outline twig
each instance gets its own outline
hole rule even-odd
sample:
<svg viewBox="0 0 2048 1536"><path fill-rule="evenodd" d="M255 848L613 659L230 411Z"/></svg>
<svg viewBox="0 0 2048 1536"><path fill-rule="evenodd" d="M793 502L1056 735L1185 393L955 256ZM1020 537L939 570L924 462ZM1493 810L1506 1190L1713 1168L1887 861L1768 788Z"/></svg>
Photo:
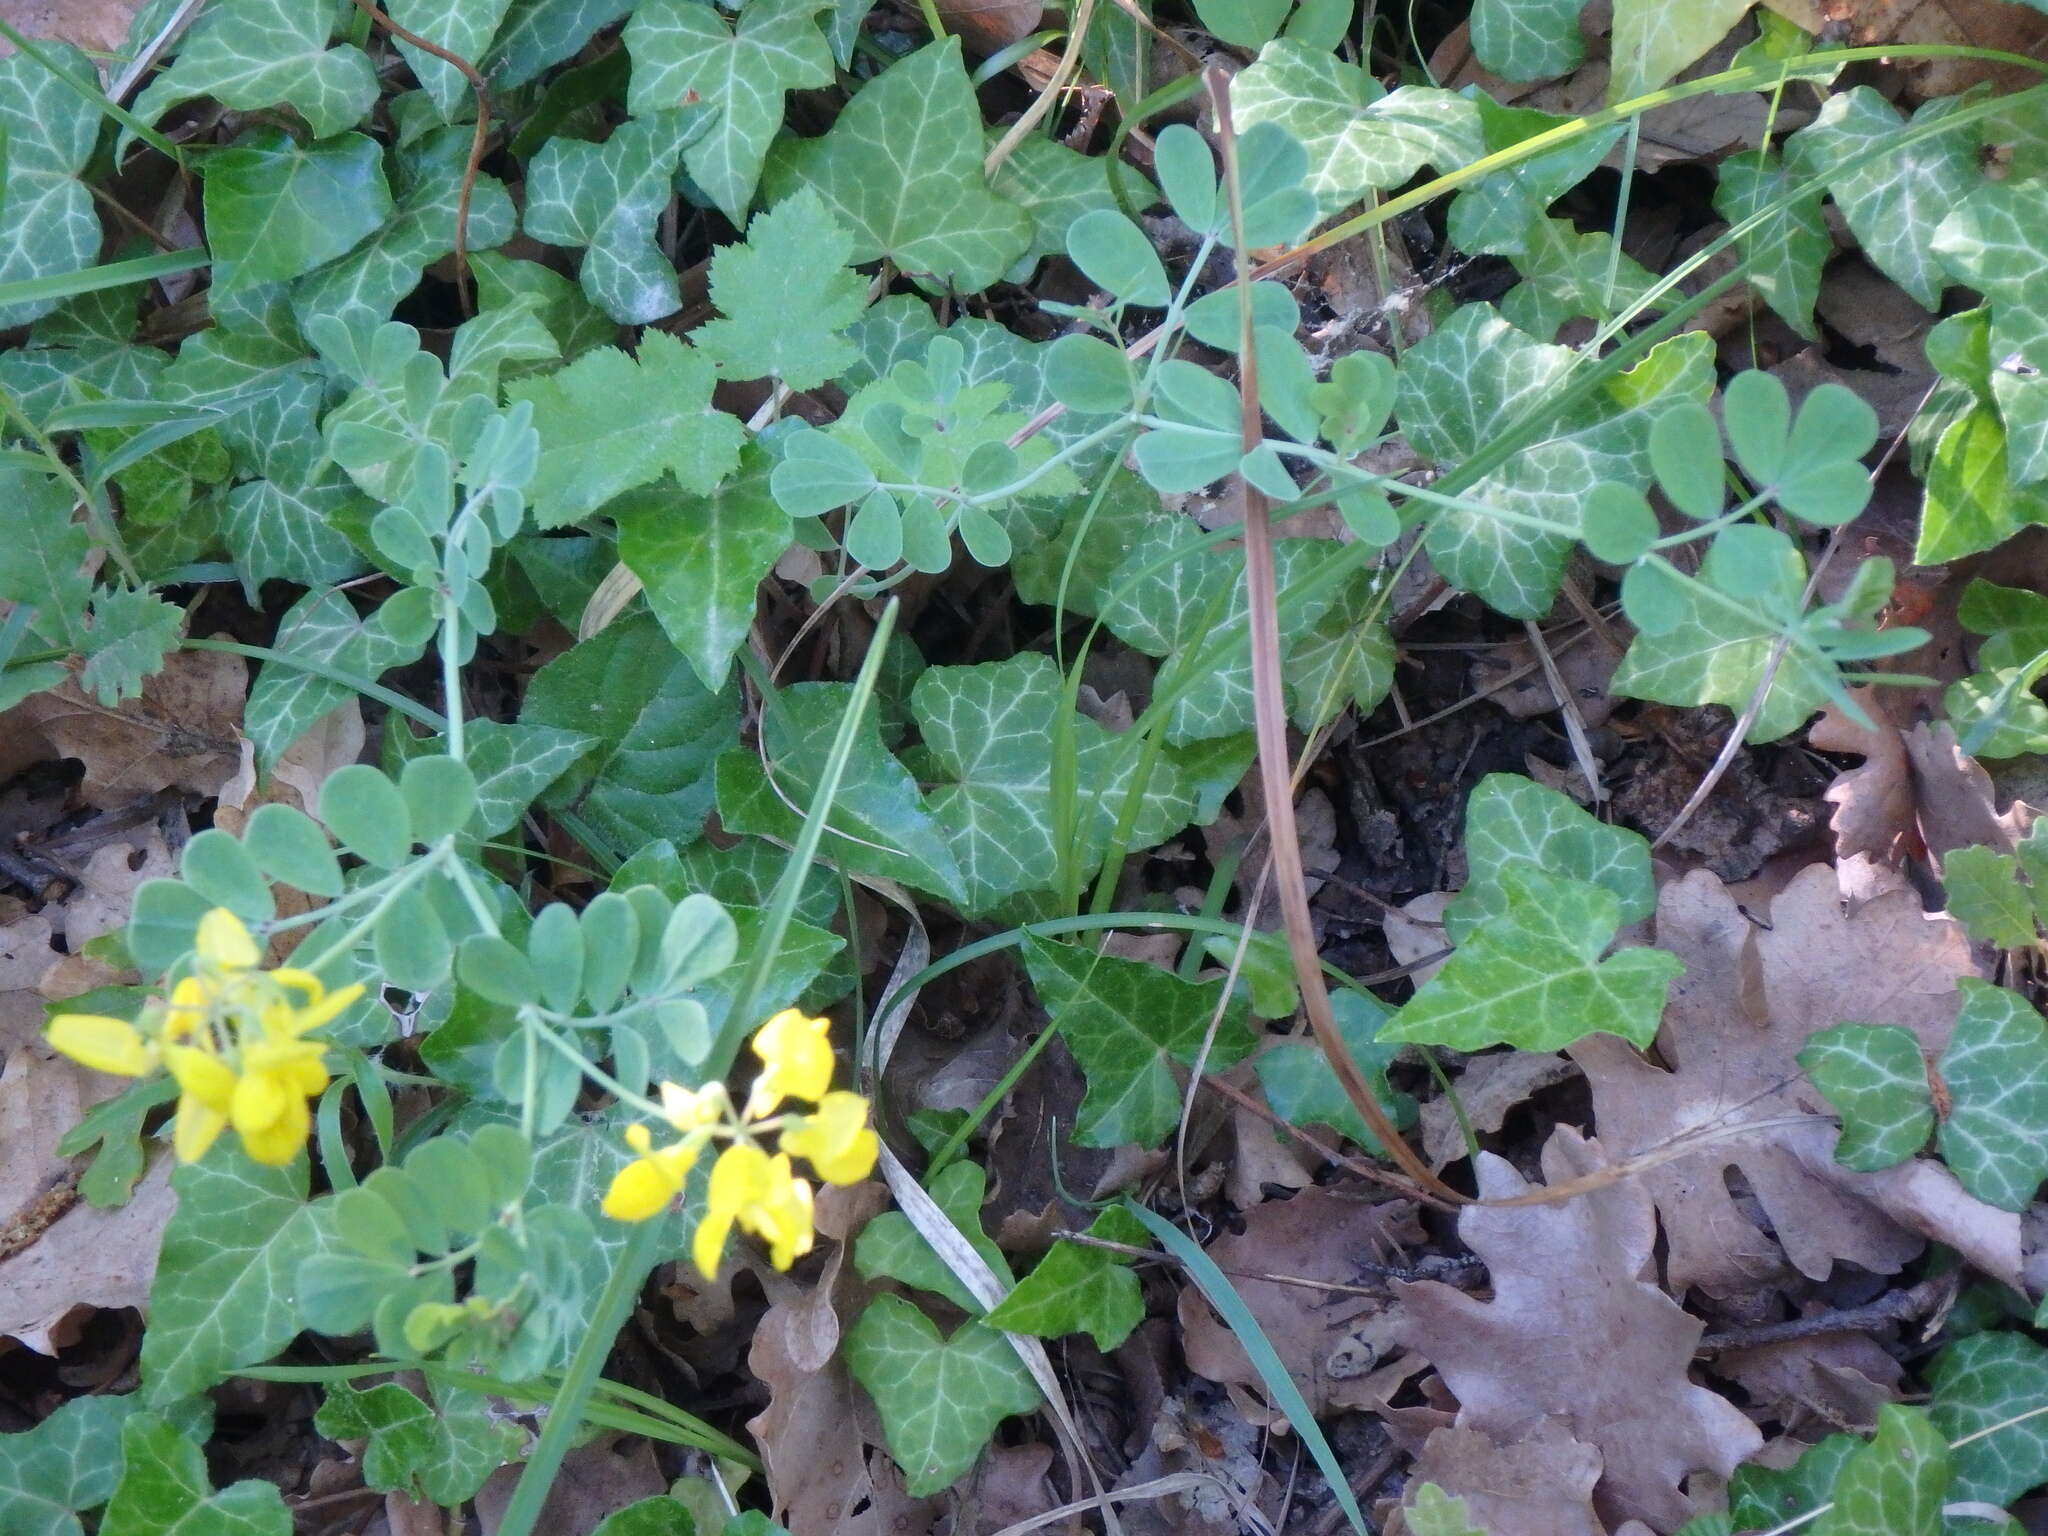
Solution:
<svg viewBox="0 0 2048 1536"><path fill-rule="evenodd" d="M1943 1309L1944 1293L1952 1293L1962 1271L1955 1270L1904 1289L1891 1291L1862 1306L1834 1309L1810 1316L1705 1335L1694 1349L1697 1356L1800 1340L1826 1333L1866 1331L1891 1322L1900 1322Z"/></svg>
<svg viewBox="0 0 2048 1536"><path fill-rule="evenodd" d="M358 9L394 37L456 68L468 80L476 99L476 122L464 173L458 190L453 249L458 303L465 315L472 312L468 265L467 226L473 190L478 177L490 121L490 113L486 81L476 66L466 59L400 25L370 0L353 0Z"/></svg>
<svg viewBox="0 0 2048 1536"><path fill-rule="evenodd" d="M1065 49L1053 74L1033 102L985 156L984 177L992 176L1051 109L1053 104L1081 64L1083 43L1093 16L1095 0L1079 0Z"/></svg>

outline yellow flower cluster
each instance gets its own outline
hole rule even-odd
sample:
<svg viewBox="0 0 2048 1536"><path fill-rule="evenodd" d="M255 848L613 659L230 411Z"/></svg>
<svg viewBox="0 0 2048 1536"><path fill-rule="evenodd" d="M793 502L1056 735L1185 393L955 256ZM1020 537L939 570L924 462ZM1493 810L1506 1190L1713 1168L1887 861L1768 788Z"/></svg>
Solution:
<svg viewBox="0 0 2048 1536"><path fill-rule="evenodd" d="M359 983L329 992L318 978L300 969L260 970L261 950L242 922L227 909L210 910L199 924L194 968L174 984L168 1004L153 1006L138 1024L103 1015L63 1014L52 1019L47 1035L54 1048L91 1069L124 1076L145 1076L162 1064L181 1087L173 1141L180 1161L198 1160L230 1124L252 1160L276 1167L289 1162L305 1144L312 1123L307 1100L318 1097L327 1085L323 1043L305 1037L340 1014L363 993Z"/></svg>
<svg viewBox="0 0 2048 1536"><path fill-rule="evenodd" d="M853 1184L865 1177L875 1165L879 1143L867 1123L868 1103L857 1093L829 1090L834 1064L826 1020L789 1009L775 1015L756 1033L751 1047L762 1064L743 1111L736 1114L722 1082L694 1091L669 1082L661 1086L663 1116L682 1139L658 1148L645 1124L628 1127L624 1137L637 1156L616 1175L602 1205L606 1214L622 1221L643 1221L666 1209L679 1194L705 1146L715 1139L729 1141L711 1168L706 1213L693 1238L692 1257L703 1275L713 1276L734 1225L764 1240L776 1267L784 1269L813 1245L811 1184L795 1176L791 1158L804 1158L826 1183ZM813 1106L814 1113L775 1114L787 1099ZM779 1149L771 1155L755 1138L779 1131Z"/></svg>

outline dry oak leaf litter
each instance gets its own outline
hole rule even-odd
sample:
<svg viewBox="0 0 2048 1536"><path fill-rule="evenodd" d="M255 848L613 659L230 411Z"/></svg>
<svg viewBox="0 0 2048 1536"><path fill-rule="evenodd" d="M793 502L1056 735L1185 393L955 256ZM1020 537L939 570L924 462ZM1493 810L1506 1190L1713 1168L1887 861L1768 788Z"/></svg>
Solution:
<svg viewBox="0 0 2048 1536"><path fill-rule="evenodd" d="M1727 1400L1691 1381L1688 1370L1704 1325L1647 1278L1656 1236L1655 1210L1642 1185L1626 1178L1563 1202L1510 1207L1477 1205L1460 1212L1459 1235L1488 1266L1494 1298L1484 1302L1437 1281L1396 1285L1406 1343L1433 1363L1459 1401L1457 1425L1511 1441L1553 1416L1600 1453L1601 1473L1592 1493L1596 1510L1611 1523L1638 1518L1660 1532L1670 1531L1698 1512L1684 1490L1687 1478L1703 1471L1724 1479L1763 1442L1757 1428ZM1560 1126L1542 1150L1542 1171L1550 1186L1595 1175L1609 1165L1600 1145ZM1513 1199L1534 1189L1506 1160L1483 1152L1474 1166L1479 1193L1484 1200Z"/></svg>
<svg viewBox="0 0 2048 1536"><path fill-rule="evenodd" d="M1454 1426L1432 1431L1410 1473L1411 1491L1430 1483L1465 1501L1468 1517L1480 1530L1526 1536L1607 1536L1593 1506L1593 1492L1603 1470L1599 1451L1575 1437L1562 1418L1539 1419L1526 1433L1504 1442L1481 1430Z"/></svg>

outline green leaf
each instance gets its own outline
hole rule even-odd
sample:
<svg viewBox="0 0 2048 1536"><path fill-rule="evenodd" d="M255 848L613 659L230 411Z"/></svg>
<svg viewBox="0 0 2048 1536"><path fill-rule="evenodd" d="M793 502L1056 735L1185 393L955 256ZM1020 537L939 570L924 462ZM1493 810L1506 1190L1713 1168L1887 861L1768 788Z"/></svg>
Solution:
<svg viewBox="0 0 2048 1536"><path fill-rule="evenodd" d="M887 1211L871 1219L856 1238L855 1265L864 1279L883 1277L942 1296L971 1316L979 1316L984 1310L902 1211ZM928 1190L933 1200L994 1273L1007 1285L1013 1281L1007 1259L983 1229L980 1211L986 1195L986 1176L980 1167L962 1158L949 1164L930 1180Z"/></svg>
<svg viewBox="0 0 2048 1536"><path fill-rule="evenodd" d="M0 497L11 510L8 539L0 543L0 599L34 608L34 631L66 649L82 649L91 642L85 614L93 589L83 566L93 544L84 526L74 520L71 493L50 474L0 464Z"/></svg>
<svg viewBox="0 0 2048 1536"><path fill-rule="evenodd" d="M483 66L496 87L509 88L528 83L548 67L574 56L597 32L631 11L634 0L512 0L500 25L490 61Z"/></svg>
<svg viewBox="0 0 2048 1536"><path fill-rule="evenodd" d="M1285 657L1284 678L1292 700L1292 719L1305 731L1315 728L1330 713L1353 705L1363 716L1375 708L1391 690L1397 651L1386 621L1386 595L1374 573L1361 569L1345 582L1333 604L1292 644Z"/></svg>
<svg viewBox="0 0 2048 1536"><path fill-rule="evenodd" d="M396 785L375 766L356 762L339 769L322 782L319 797L319 818L345 848L380 868L392 870L407 861L414 840L407 806Z"/></svg>
<svg viewBox="0 0 2048 1536"><path fill-rule="evenodd" d="M1041 1398L1027 1371L1001 1333L983 1323L968 1321L947 1338L911 1302L896 1296L882 1296L870 1304L847 1334L844 1347L849 1368L879 1409L889 1450L905 1474L906 1490L913 1499L940 1492L969 1469L1004 1417L1034 1411Z"/></svg>
<svg viewBox="0 0 2048 1536"><path fill-rule="evenodd" d="M772 157L767 175L769 193L778 200L799 185L811 185L854 238L854 265L886 257L904 271L964 291L977 291L996 281L1026 249L1032 224L1022 208L990 191L982 175L981 114L960 59L960 40L950 36L899 60L861 89L824 137L791 143Z"/></svg>
<svg viewBox="0 0 2048 1536"><path fill-rule="evenodd" d="M593 347L616 341L618 326L585 296L575 282L536 261L509 258L500 252L473 252L470 263L477 283L479 307L485 312L528 302L558 347L563 361L571 360Z"/></svg>
<svg viewBox="0 0 2048 1536"><path fill-rule="evenodd" d="M1233 113L1240 133L1269 122L1283 128L1307 149L1310 166L1307 184L1323 214L1336 213L1371 191L1408 182L1425 163L1447 173L1480 158L1485 152L1479 112L1468 97L1428 86L1403 86L1388 94L1366 70L1290 38L1267 42L1253 65L1237 74L1231 86Z"/></svg>
<svg viewBox="0 0 2048 1536"><path fill-rule="evenodd" d="M1799 1062L1842 1120L1842 1134L1833 1154L1841 1165L1864 1172L1889 1167L1919 1153L1935 1126L1926 1070L1918 1042L1911 1032L1900 1027L1845 1024L1816 1032L1798 1054Z"/></svg>
<svg viewBox="0 0 2048 1536"><path fill-rule="evenodd" d="M2001 1209L2024 1212L2048 1174L2048 1024L2017 993L1965 976L1956 983L1964 999L1951 1040L1941 1056L1940 1069L1953 1103L1936 1136L1941 1156L1968 1192Z"/></svg>
<svg viewBox="0 0 2048 1536"><path fill-rule="evenodd" d="M716 113L710 126L684 150L684 170L736 226L743 225L770 145L783 121L785 91L832 84L833 58L815 19L826 0L754 0L730 27L715 10L693 0L652 0L638 7L623 36L633 64L627 107L637 116L674 108L695 97ZM790 271L808 270L793 258Z"/></svg>
<svg viewBox="0 0 2048 1536"><path fill-rule="evenodd" d="M484 58L507 11L509 0L392 0L386 12L399 25L463 59L475 61ZM454 123L473 107L474 96L467 78L449 62L395 36L393 40L444 122Z"/></svg>
<svg viewBox="0 0 2048 1536"><path fill-rule="evenodd" d="M2006 431L1999 413L1987 405L1976 405L1941 432L1925 472L1925 491L1915 563L1939 564L1996 547L2028 525L2048 523L2048 493L2037 486L2024 487L2013 484L2008 463Z"/></svg>
<svg viewBox="0 0 2048 1536"><path fill-rule="evenodd" d="M541 443L540 464L528 492L537 526L549 529L586 516L622 492L671 473L684 491L707 495L735 468L745 435L741 422L713 406L714 367L709 357L664 332L651 329L642 334L637 358L609 346L590 351L555 374L512 381L505 390L509 400L530 402Z"/></svg>
<svg viewBox="0 0 2048 1536"><path fill-rule="evenodd" d="M168 1423L152 1414L130 1416L121 1429L121 1476L100 1524L100 1536L292 1536L292 1519L275 1484L251 1478L214 1493L202 1449Z"/></svg>
<svg viewBox="0 0 2048 1536"><path fill-rule="evenodd" d="M1720 163L1713 203L1715 212L1732 224L1741 222L1782 198L1787 203L1736 238L1747 282L1794 329L1809 339L1819 336L1812 314L1823 268L1834 250L1820 207L1822 186L1802 175L1793 175L1775 153L1761 151L1731 155Z"/></svg>
<svg viewBox="0 0 2048 1536"><path fill-rule="evenodd" d="M989 1325L1005 1330L1049 1339L1085 1331L1104 1352L1115 1350L1145 1316L1142 1290L1127 1255L1062 1239L1056 1242L1029 1274L987 1315ZM1145 1246L1148 1237L1142 1225L1120 1208L1110 1207L1095 1218L1086 1235L1131 1246Z"/></svg>
<svg viewBox="0 0 2048 1536"><path fill-rule="evenodd" d="M2048 211L2048 177L1984 183L1944 219L1933 236L1932 249L1956 279L1976 288L1991 301L1990 389L2004 419L2010 472L2015 483L2028 485L2048 477L2048 339L2048 307L2043 306L2039 282L2039 245L2035 235Z"/></svg>
<svg viewBox="0 0 2048 1536"><path fill-rule="evenodd" d="M1906 124L1897 111L1870 86L1856 86L1829 96L1813 122L1788 139L1787 160L1796 173L1825 183L1868 260L1927 309L1936 309L1949 278L1933 249L1934 233L1945 217L1982 183L1972 136L1963 130L1926 135L1911 143L1899 142ZM1954 110L1953 100L1939 100L1919 108L1912 121L1919 127ZM1868 157L1858 168L1839 169L1858 156Z"/></svg>
<svg viewBox="0 0 2048 1536"><path fill-rule="evenodd" d="M1525 248L1528 230L1553 202L1591 173L1618 141L1620 127L1600 131L1479 178L1458 193L1448 214L1447 231L1453 244L1466 253L1516 254ZM1503 151L1572 121L1569 117L1526 108L1505 106L1480 93L1473 97L1488 154ZM1536 7L1518 2L1511 7L1517 17L1532 13ZM1474 8L1475 36L1481 16L1490 5Z"/></svg>
<svg viewBox="0 0 2048 1536"><path fill-rule="evenodd" d="M1669 985L1684 966L1661 950L1637 948L1600 960L1620 925L1621 903L1608 889L1526 867L1505 872L1506 911L1482 924L1380 1034L1380 1039L1444 1045L1468 1051L1502 1043L1533 1051L1556 1051L1590 1033L1612 1033L1646 1048L1656 1035Z"/></svg>
<svg viewBox="0 0 2048 1536"><path fill-rule="evenodd" d="M703 687L687 660L670 645L650 615L623 619L547 663L533 678L521 711L521 723L561 727L598 739L589 756L547 795L549 805L574 805L601 835L630 850L657 836L693 842L713 801L712 771L719 754L738 741L735 699L730 688L714 694Z"/></svg>
<svg viewBox="0 0 2048 1536"><path fill-rule="evenodd" d="M290 656L301 656L329 671L373 681L390 668L414 662L424 651L424 636L414 637L385 607L361 616L345 593L332 589L310 591L287 610L273 647ZM256 747L259 767L267 771L317 720L355 697L347 684L286 663L266 662L253 685L245 711L245 730Z"/></svg>
<svg viewBox="0 0 2048 1536"><path fill-rule="evenodd" d="M665 1494L642 1499L605 1517L593 1531L591 1536L698 1536L699 1526L689 1507L678 1499ZM729 1531L742 1515L722 1528ZM752 1518L766 1523L764 1517L752 1513Z"/></svg>
<svg viewBox="0 0 2048 1536"><path fill-rule="evenodd" d="M1384 1149L1346 1094L1321 1046L1313 1040L1290 1040L1267 1048L1254 1061L1261 1089L1272 1111L1291 1126L1328 1126L1369 1151L1384 1155ZM1381 1107L1398 1130L1414 1125L1419 1114L1414 1099L1389 1085L1385 1070L1400 1053L1401 1046L1379 1043L1378 1034L1391 1015L1382 1006L1349 989L1331 995L1330 1003L1340 1034Z"/></svg>
<svg viewBox="0 0 2048 1536"><path fill-rule="evenodd" d="M753 219L745 243L720 247L710 259L710 295L722 315L691 333L696 346L732 379L774 378L792 390L809 390L841 374L854 359L857 350L841 334L866 308L866 280L846 267L854 241L811 188L803 188ZM763 8L758 5L743 14L743 22ZM687 0L689 10L704 9Z"/></svg>
<svg viewBox="0 0 2048 1536"><path fill-rule="evenodd" d="M1164 308L1172 293L1163 264L1148 237L1135 223L1114 210L1093 211L1076 220L1067 233L1066 251L1079 271L1118 302L1148 308Z"/></svg>
<svg viewBox="0 0 2048 1536"><path fill-rule="evenodd" d="M339 1381L327 1387L325 1399L313 1422L318 1433L332 1440L367 1440L362 1456L364 1484L379 1491L400 1491L451 1508L474 1496L492 1470L516 1457L521 1443L517 1427L493 1418L481 1393L436 1386L432 1408L403 1386L388 1382L361 1391Z"/></svg>
<svg viewBox="0 0 2048 1536"><path fill-rule="evenodd" d="M739 471L709 496L685 496L661 484L627 494L606 508L618 524L618 556L647 589L647 604L707 688L722 688L733 664L733 656L754 624L754 605L763 580L791 542L791 524L768 488L769 456L750 444L739 456Z"/></svg>
<svg viewBox="0 0 2048 1536"><path fill-rule="evenodd" d="M121 1428L140 1405L133 1396L81 1396L64 1403L23 1433L0 1435L0 1526L13 1536L83 1536L78 1514L102 1506L114 1491L121 1464Z"/></svg>
<svg viewBox="0 0 2048 1536"><path fill-rule="evenodd" d="M1488 70L1510 82L1530 82L1564 75L1576 67L1585 53L1577 21L1583 0L1477 0L1470 17L1470 39L1475 54ZM1417 1536L1429 1536L1418 1529Z"/></svg>
<svg viewBox="0 0 2048 1536"><path fill-rule="evenodd" d="M356 133L303 146L278 129L257 129L228 148L215 151L204 161L204 202L207 234L216 264L216 282L222 291L299 276L351 249L390 218L394 207L376 142Z"/></svg>
<svg viewBox="0 0 2048 1536"><path fill-rule="evenodd" d="M1951 1461L1944 1437L1924 1412L1889 1403L1880 1405L1875 1437L1846 1460L1833 1488L1833 1505L1813 1526L1816 1536L1935 1536L1943 1529L1942 1506L1950 1481Z"/></svg>
<svg viewBox="0 0 2048 1536"><path fill-rule="evenodd" d="M1731 1512L1740 1530L1769 1527L1807 1514L1828 1502L1843 1465L1862 1448L1863 1442L1848 1434L1833 1434L1805 1450L1790 1468L1770 1468L1751 1462L1736 1468L1729 1485Z"/></svg>
<svg viewBox="0 0 2048 1536"><path fill-rule="evenodd" d="M1567 220L1538 218L1525 229L1522 251L1513 260L1523 279L1501 302L1502 315L1520 330L1543 339L1553 338L1565 323L1581 316L1605 323L1618 310L1635 307L1654 313L1664 302L1651 296L1658 279L1632 258L1615 253L1612 235L1604 231L1581 232Z"/></svg>
<svg viewBox="0 0 2048 1536"><path fill-rule="evenodd" d="M113 587L96 593L93 608L93 625L79 682L107 707L139 693L146 678L161 670L165 654L176 645L185 612L151 591Z"/></svg>
<svg viewBox="0 0 2048 1536"><path fill-rule="evenodd" d="M112 1098L93 1106L58 1142L57 1155L72 1158L98 1147L89 1167L79 1181L78 1190L93 1207L108 1209L127 1204L146 1164L142 1142L145 1121L154 1109L177 1098L176 1082L166 1076L142 1079ZM96 989L59 1005L50 1005L51 1015L59 1011L138 1011L146 996L140 988L122 988L118 998L104 997L104 989Z"/></svg>
<svg viewBox="0 0 2048 1536"><path fill-rule="evenodd" d="M1473 1523L1464 1500L1450 1496L1435 1483L1425 1483L1416 1492L1412 1502L1405 1507L1404 1516L1411 1536L1489 1536ZM1574 14L1574 37L1576 41L1575 18Z"/></svg>
<svg viewBox="0 0 2048 1536"><path fill-rule="evenodd" d="M672 196L671 180L684 147L706 124L705 114L694 108L635 117L617 128L602 145L562 137L550 138L528 166L524 232L553 245L587 247L578 278L586 296L621 324L643 324L673 313L680 305L676 271L655 243L655 221Z"/></svg>
<svg viewBox="0 0 2048 1536"><path fill-rule="evenodd" d="M140 1361L147 1403L159 1407L211 1386L236 1367L271 1359L300 1330L295 1283L299 1263L332 1244L323 1208L305 1204L309 1167L303 1155L281 1169L254 1164L235 1145L217 1145L203 1161L181 1167L171 1178L179 1204L165 1231L150 1296L150 1325L145 1334Z"/></svg>
<svg viewBox="0 0 2048 1536"><path fill-rule="evenodd" d="M39 61L19 52L0 60L0 145L4 145L5 182L0 194L0 285L76 272L94 263L101 246L101 229L89 191L77 178L94 151L102 121L92 102ZM69 44L44 42L40 50L50 62L97 94L96 76L85 56ZM58 299L0 305L0 327L13 328L56 310Z"/></svg>
<svg viewBox="0 0 2048 1536"><path fill-rule="evenodd" d="M335 14L324 6L303 4L301 0L223 0L208 9L179 47L174 62L141 93L134 106L136 116L153 123L178 103L200 96L210 97L225 107L247 110L289 105L305 119L316 138L327 138L358 123L376 100L379 85L371 61L358 47L328 47Z"/></svg>
<svg viewBox="0 0 2048 1536"><path fill-rule="evenodd" d="M245 593L256 593L266 581L279 578L308 587L322 587L357 576L365 570L364 558L336 526L347 516L368 509L370 504L344 474L332 471L300 486L265 478L245 482L230 489L223 507L221 535L242 580Z"/></svg>
<svg viewBox="0 0 2048 1536"><path fill-rule="evenodd" d="M2017 1330L1977 1333L1949 1345L1938 1354L1926 1373L1932 1396L1929 1414L1940 1435L1951 1442L1982 1435L1952 1451L1954 1478L1947 1494L1952 1499L1982 1501L2002 1508L2048 1480L2048 1417L2034 1416L2012 1425L2005 1422L2048 1404L2048 1351Z"/></svg>
<svg viewBox="0 0 2048 1536"><path fill-rule="evenodd" d="M1194 0L1195 11L1203 26L1221 41L1238 47L1257 48L1274 38L1292 6L1292 0Z"/></svg>
<svg viewBox="0 0 2048 1536"><path fill-rule="evenodd" d="M1033 134L1018 143L989 179L993 192L1025 209L1033 227L1030 242L1007 275L1013 281L1025 281L1042 257L1064 252L1069 230L1077 220L1090 212L1117 208L1109 183L1109 160L1104 156L1081 154L1050 138ZM991 128L991 143L1003 130Z"/></svg>
<svg viewBox="0 0 2048 1536"><path fill-rule="evenodd" d="M1663 0L1615 0L1611 44L1612 72L1607 96L1612 103L1638 97L1663 85L1721 41L1750 7L1751 0L1707 0L1678 7Z"/></svg>
<svg viewBox="0 0 2048 1536"><path fill-rule="evenodd" d="M1602 887L1616 897L1619 922L1633 924L1655 912L1656 892L1648 842L1637 832L1601 822L1562 793L1520 775L1495 773L1485 776L1469 795L1464 818L1468 874L1466 886L1442 914L1451 941L1461 943L1484 923L1505 914L1514 903L1507 881L1511 870L1533 870Z"/></svg>
<svg viewBox="0 0 2048 1536"><path fill-rule="evenodd" d="M1760 489L1767 489L1782 507L1808 522L1831 526L1846 522L1863 508L1871 495L1869 475L1859 461L1877 441L1878 423L1874 410L1845 386L1825 382L1807 393L1793 417L1784 385L1774 375L1750 369L1730 380L1725 390L1723 415L1734 457Z"/></svg>
<svg viewBox="0 0 2048 1536"><path fill-rule="evenodd" d="M2036 941L2037 910L2029 887L2021 884L2018 860L1985 846L1972 846L1950 850L1941 861L1949 916L1962 923L1972 938L2006 948L2021 948Z"/></svg>
<svg viewBox="0 0 2048 1536"><path fill-rule="evenodd" d="M1023 951L1027 970L1052 1021L1087 1077L1087 1089L1074 1129L1074 1140L1084 1146L1158 1145L1172 1131L1181 1114L1182 1090L1171 1063L1194 1064L1221 1006L1221 1017L1206 1059L1210 1071L1226 1067L1245 1057L1252 1045L1242 999L1223 1003L1220 979L1191 983L1155 966L1032 937Z"/></svg>

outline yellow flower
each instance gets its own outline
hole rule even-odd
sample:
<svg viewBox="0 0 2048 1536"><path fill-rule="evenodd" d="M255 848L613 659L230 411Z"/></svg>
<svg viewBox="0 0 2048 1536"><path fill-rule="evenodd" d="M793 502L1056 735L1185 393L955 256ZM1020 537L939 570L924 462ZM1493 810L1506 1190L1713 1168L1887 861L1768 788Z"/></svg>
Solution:
<svg viewBox="0 0 2048 1536"><path fill-rule="evenodd" d="M695 1164L707 1135L696 1134L665 1148L653 1148L651 1135L644 1125L634 1124L625 1129L625 1141L639 1155L616 1173L602 1204L603 1213L619 1221L642 1221L660 1213L682 1192L688 1173Z"/></svg>
<svg viewBox="0 0 2048 1536"><path fill-rule="evenodd" d="M877 1161L879 1142L874 1132L867 1128L868 1102L858 1094L842 1091L825 1093L814 1116L790 1116L779 1141L783 1152L806 1159L826 1182L842 1185L853 1184L866 1177Z"/></svg>
<svg viewBox="0 0 2048 1536"><path fill-rule="evenodd" d="M771 1262L779 1269L787 1269L796 1257L809 1251L813 1240L811 1187L794 1176L788 1155L771 1156L750 1142L727 1147L712 1168L706 1214L693 1240L693 1261L707 1278L715 1277L728 1235L735 1223L769 1244Z"/></svg>
<svg viewBox="0 0 2048 1536"><path fill-rule="evenodd" d="M772 1017L755 1035L751 1047L764 1065L753 1086L746 1109L746 1118L753 1121L769 1114L788 1097L815 1104L828 1090L835 1062L828 1036L829 1022L822 1018L807 1017L797 1009L786 1009Z"/></svg>
<svg viewBox="0 0 2048 1536"><path fill-rule="evenodd" d="M727 1102L723 1084L715 1083L697 1091L665 1080L660 1087L663 1115L678 1131L690 1131L718 1124Z"/></svg>
<svg viewBox="0 0 2048 1536"><path fill-rule="evenodd" d="M303 1147L312 1125L308 1102L327 1086L323 1043L305 1037L346 1010L364 991L358 983L329 992L318 978L300 969L260 970L261 949L246 927L231 911L215 907L198 924L194 972L175 983L168 1002L144 1017L151 1034L123 1021L92 1015L63 1015L52 1021L49 1037L54 1047L91 1068L133 1076L145 1074L161 1061L181 1088L173 1142L181 1161L202 1157L226 1127L232 1123L251 1159L275 1167L289 1162Z"/></svg>

